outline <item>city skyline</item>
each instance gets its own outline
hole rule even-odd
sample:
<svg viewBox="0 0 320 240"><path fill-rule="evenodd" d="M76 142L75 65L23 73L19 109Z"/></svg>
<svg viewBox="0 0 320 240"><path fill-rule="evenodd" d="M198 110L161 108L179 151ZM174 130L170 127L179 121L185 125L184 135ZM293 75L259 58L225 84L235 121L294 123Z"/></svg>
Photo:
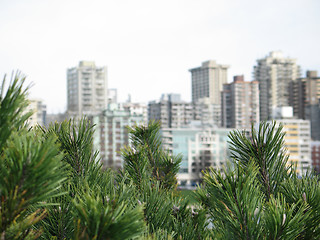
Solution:
<svg viewBox="0 0 320 240"><path fill-rule="evenodd" d="M307 70L320 70L318 56L320 52L320 36L317 30L320 20L317 11L320 7L320 1L273 1L263 2L250 0L244 1L162 1L158 3L147 1L118 1L113 3L105 1L25 1L15 0L0 2L0 29L3 35L0 41L0 76L7 74L9 79L12 71L19 69L27 76L27 83L33 82L34 86L30 89L31 97L43 99L48 108L48 113L66 111L66 70L83 60L94 61L99 66L108 66L108 87L118 89L119 100L124 101L130 93L134 102L145 102L158 99L162 93L180 93L183 100L191 101L191 74L187 71L208 60L214 60L220 63L230 65L228 72L229 83L234 75L244 75L247 82L253 80L252 73L257 60L265 57L272 51L281 50L285 57L295 58L302 69L303 78Z"/></svg>

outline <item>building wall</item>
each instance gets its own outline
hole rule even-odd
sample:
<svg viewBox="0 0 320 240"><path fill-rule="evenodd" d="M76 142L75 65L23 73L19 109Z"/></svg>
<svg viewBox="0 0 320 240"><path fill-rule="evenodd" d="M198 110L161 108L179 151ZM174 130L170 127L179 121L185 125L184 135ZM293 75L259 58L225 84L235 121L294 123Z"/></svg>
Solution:
<svg viewBox="0 0 320 240"><path fill-rule="evenodd" d="M228 135L231 129L208 128L204 129L198 128L181 128L179 129L170 128L166 129L163 129L162 132L164 147L169 150L169 152L175 155L181 154L182 158L181 166L178 175L178 181L180 185L190 186L194 186L201 181L202 175L202 171L210 167L217 169L220 169L227 164L229 157L228 142L227 144Z"/></svg>
<svg viewBox="0 0 320 240"><path fill-rule="evenodd" d="M201 98L203 99L199 99L196 103L193 103L193 108L194 120L200 121L203 126L220 127L221 127L221 105L219 104L213 104L211 103L209 98Z"/></svg>
<svg viewBox="0 0 320 240"><path fill-rule="evenodd" d="M46 106L41 99L29 99L29 103L25 111L26 112L32 111L33 113L29 118L27 122L29 126L34 126L38 125L45 126L46 124Z"/></svg>
<svg viewBox="0 0 320 240"><path fill-rule="evenodd" d="M120 151L125 146L130 144L129 134L127 127L132 127L136 125L142 124L146 124L144 120L144 115L132 114L128 111L120 104L110 104L107 109L100 114L93 117L93 123L95 124L94 143L95 149L99 150L101 159L105 167L109 167L117 169L123 167L123 162Z"/></svg>
<svg viewBox="0 0 320 240"><path fill-rule="evenodd" d="M319 126L320 118L320 77L317 76L317 71L307 71L307 78L299 78L295 83L294 81L293 86L294 106L293 104L294 111L294 115L302 119L306 119L310 120L311 124L311 136L313 140L320 140L320 124Z"/></svg>
<svg viewBox="0 0 320 240"><path fill-rule="evenodd" d="M161 101L152 101L148 103L148 120L151 121L151 120L160 121L162 128L170 128L172 127L177 128L185 126L189 124L193 119L193 108L191 103L185 102L180 100L180 96L170 94L166 96L164 94L160 100Z"/></svg>
<svg viewBox="0 0 320 240"><path fill-rule="evenodd" d="M286 149L289 156L289 160L288 162L297 166L297 173L302 175L306 173L310 169L312 165L311 158L311 144L310 127L310 123L308 120L296 119L277 119L277 124L283 124L283 130L285 134L284 140Z"/></svg>
<svg viewBox="0 0 320 240"><path fill-rule="evenodd" d="M311 144L312 161L312 166L315 171L315 172L319 174L320 172L320 141L312 141Z"/></svg>

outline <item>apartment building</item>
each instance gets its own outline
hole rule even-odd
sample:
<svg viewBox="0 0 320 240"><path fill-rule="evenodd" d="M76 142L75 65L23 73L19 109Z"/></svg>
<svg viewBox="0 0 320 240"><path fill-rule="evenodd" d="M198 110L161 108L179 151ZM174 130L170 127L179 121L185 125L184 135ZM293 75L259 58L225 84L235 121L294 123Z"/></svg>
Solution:
<svg viewBox="0 0 320 240"><path fill-rule="evenodd" d="M70 116L79 117L85 115L92 115L96 114L100 111L106 109L108 101L107 92L108 92L107 83L107 66L97 67L94 62L88 61L81 61L77 67L74 67L67 70L67 111Z"/></svg>
<svg viewBox="0 0 320 240"><path fill-rule="evenodd" d="M223 84L227 84L227 71L229 67L228 65L217 64L216 61L211 60L209 61L203 62L201 66L188 70L191 72L192 86L192 102L195 103L202 98L209 98L210 103L220 105L221 100L220 97L220 93L223 89Z"/></svg>
<svg viewBox="0 0 320 240"><path fill-rule="evenodd" d="M193 103L193 112L194 120L199 121L200 121L203 126L220 127L221 127L221 105L219 104L215 104L211 103L209 98L202 98L197 101L198 102Z"/></svg>
<svg viewBox="0 0 320 240"><path fill-rule="evenodd" d="M185 126L189 124L193 119L193 108L191 103L187 102L181 100L180 94L163 94L159 101L152 101L148 103L148 121L152 120L160 122L162 128L177 128Z"/></svg>
<svg viewBox="0 0 320 240"><path fill-rule="evenodd" d="M37 126L35 125L45 126L46 124L46 117L47 115L46 106L42 100L38 99L28 99L29 103L26 109L25 108L25 112L29 112L32 111L33 113L29 118L26 123L30 126Z"/></svg>
<svg viewBox="0 0 320 240"><path fill-rule="evenodd" d="M293 97L294 101L293 103L294 115L298 117L298 118L310 120L311 126L311 138L314 140L320 140L320 123L319 125L320 119L320 78L317 74L317 71L307 71L305 78L300 78L293 82Z"/></svg>
<svg viewBox="0 0 320 240"><path fill-rule="evenodd" d="M292 107L283 107L281 108L274 109L273 117L276 121L278 126L281 124L285 133L284 142L285 140L285 147L289 156L289 163L297 166L297 173L301 175L305 174L312 167L311 154L311 133L310 122L309 120L297 119L293 117L293 112Z"/></svg>
<svg viewBox="0 0 320 240"><path fill-rule="evenodd" d="M120 104L112 103L114 104L109 104L107 109L103 111L99 114L93 117L93 124L95 124L94 141L94 148L99 151L100 156L104 166L109 167L116 169L122 168L123 164L123 160L121 156L120 150L125 146L130 144L129 134L128 131L128 127L132 127L136 125L146 124L144 114L137 114L129 111Z"/></svg>
<svg viewBox="0 0 320 240"><path fill-rule="evenodd" d="M311 144L312 163L312 166L315 171L315 172L319 174L320 172L320 141L312 141Z"/></svg>
<svg viewBox="0 0 320 240"><path fill-rule="evenodd" d="M266 120L271 119L272 112L274 108L286 106L293 106L293 96L291 95L292 91L292 81L296 81L296 79L300 77L300 67L296 64L296 59L284 57L282 52L278 51L274 51L264 58L257 60L257 64L254 68L254 80L259 82L259 88L260 116L260 120Z"/></svg>
<svg viewBox="0 0 320 240"><path fill-rule="evenodd" d="M202 128L201 125L194 125L187 128L166 128L161 130L164 148L174 155L180 154L182 156L182 160L177 178L180 186L194 186L201 182L202 175L202 171L210 167L217 169L220 169L227 165L230 160L229 146L227 141L229 132L234 129L212 128Z"/></svg>
<svg viewBox="0 0 320 240"><path fill-rule="evenodd" d="M223 90L221 93L221 118L222 126L228 128L246 129L250 129L252 124L259 123L260 118L259 109L259 83L256 81L244 81L244 76L243 75L239 76L235 76L233 82L229 84L224 84Z"/></svg>

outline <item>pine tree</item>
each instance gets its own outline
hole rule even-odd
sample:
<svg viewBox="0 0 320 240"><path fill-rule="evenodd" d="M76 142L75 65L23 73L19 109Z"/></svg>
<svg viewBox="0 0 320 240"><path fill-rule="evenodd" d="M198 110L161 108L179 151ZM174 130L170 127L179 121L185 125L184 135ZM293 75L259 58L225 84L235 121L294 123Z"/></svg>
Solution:
<svg viewBox="0 0 320 240"><path fill-rule="evenodd" d="M123 159L123 169L117 172L111 169L103 169L98 154L93 148L93 138L94 126L85 118L79 121L67 120L61 123L51 124L47 129L40 126L29 128L26 123L31 113L26 112L28 88L23 89L24 77L17 74L7 86L2 82L0 96L0 239L142 239L146 240L165 239L313 239L320 239L320 190L318 177L311 172L301 177L297 176L295 166L289 165L287 152L284 146L284 134L281 126L276 128L276 123L261 123L257 130L252 128L251 135L247 136L245 132L235 131L229 135L231 154L234 162L233 167L220 170L208 169L203 173L203 183L195 193L199 203L191 203L179 194L177 187L177 177L181 156L174 156L164 150L159 131L160 127L159 123L151 122L145 126L135 126L129 129L131 145L123 147L121 151Z"/></svg>
<svg viewBox="0 0 320 240"><path fill-rule="evenodd" d="M211 169L205 173L203 186L198 189L197 196L209 213L215 239L319 239L319 203L320 199L318 177L311 173L301 178L297 176L295 167L288 164L288 156L284 147L284 134L281 126L276 129L276 122L270 123L261 122L257 131L252 127L251 136L247 137L245 132L235 131L229 135L232 155L235 162L233 169L226 169L222 171Z"/></svg>

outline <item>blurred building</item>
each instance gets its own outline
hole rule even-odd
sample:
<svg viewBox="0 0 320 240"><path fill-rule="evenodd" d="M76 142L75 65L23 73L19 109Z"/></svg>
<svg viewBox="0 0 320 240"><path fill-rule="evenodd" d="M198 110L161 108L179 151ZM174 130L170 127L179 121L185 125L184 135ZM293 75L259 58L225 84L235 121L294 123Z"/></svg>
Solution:
<svg viewBox="0 0 320 240"><path fill-rule="evenodd" d="M315 172L319 174L320 172L320 141L312 141L311 144L312 161L312 166L315 171Z"/></svg>
<svg viewBox="0 0 320 240"><path fill-rule="evenodd" d="M252 123L254 124L259 123L259 83L256 81L244 81L243 75L241 76L235 76L233 82L229 84L225 84L222 92L221 93L222 102L221 104L222 126L227 128L250 129Z"/></svg>
<svg viewBox="0 0 320 240"><path fill-rule="evenodd" d="M66 114L68 113L59 113L55 114L47 114L46 117L46 122L45 126L48 128L50 125L51 124L56 123L54 122L60 123L64 121L64 120L68 120L70 119L68 115Z"/></svg>
<svg viewBox="0 0 320 240"><path fill-rule="evenodd" d="M118 96L117 89L111 88L113 89L108 89L108 95L107 93L108 99L108 104L113 103L117 103L118 101Z"/></svg>
<svg viewBox="0 0 320 240"><path fill-rule="evenodd" d="M229 67L228 65L224 65L218 64L214 61L209 61L203 62L201 66L196 68L190 69L192 81L192 102L195 103L202 98L209 98L210 103L220 105L221 100L220 97L220 93L223 89L223 84L227 84L227 71Z"/></svg>
<svg viewBox="0 0 320 240"><path fill-rule="evenodd" d="M38 125L45 126L46 124L46 114L47 116L46 110L46 106L41 99L29 99L29 103L25 111L26 112L32 111L33 113L30 117L27 122L29 126L34 126Z"/></svg>
<svg viewBox="0 0 320 240"><path fill-rule="evenodd" d="M143 103L136 103L127 101L127 102L122 103L122 105L123 109L129 113L130 113L131 116L142 116L143 118L143 122L146 123L148 122L148 108L147 104Z"/></svg>
<svg viewBox="0 0 320 240"><path fill-rule="evenodd" d="M262 59L257 60L257 64L254 68L254 80L259 81L259 89L260 93L259 97L260 107L260 120L264 120L271 119L272 109L275 108L285 106L293 106L292 85L293 81L300 77L300 67L296 63L296 59L289 58L285 58L280 50L275 52L271 52L269 55Z"/></svg>
<svg viewBox="0 0 320 240"><path fill-rule="evenodd" d="M293 112L292 107L281 107L283 108L274 109L273 117L276 121L278 126L281 124L285 133L284 141L287 152L289 156L289 163L293 164L297 166L297 173L301 175L305 174L312 167L311 156L311 141L310 122L309 120L297 119L293 117Z"/></svg>
<svg viewBox="0 0 320 240"><path fill-rule="evenodd" d="M178 176L178 182L180 186L194 186L201 182L202 175L202 171L206 170L207 168L212 167L216 169L220 169L228 164L230 153L229 155L228 141L228 135L231 129L213 128L202 128L201 125L194 125L187 128L168 128L162 129L162 136L164 148L174 155L181 155L182 159Z"/></svg>
<svg viewBox="0 0 320 240"><path fill-rule="evenodd" d="M108 91L107 84L107 67L97 67L94 62L86 61L81 61L77 67L74 67L67 70L67 111L70 116L75 116L79 117L83 115L93 115L98 113L103 110L107 107L108 98L107 91Z"/></svg>
<svg viewBox="0 0 320 240"><path fill-rule="evenodd" d="M163 94L159 101L152 101L148 103L148 121L153 120L161 122L161 128L177 128L185 126L189 124L193 119L193 108L190 102L181 101L180 94Z"/></svg>
<svg viewBox="0 0 320 240"><path fill-rule="evenodd" d="M101 159L105 167L109 167L117 169L122 167L123 161L121 156L120 149L125 146L130 144L128 129L127 126L131 127L135 125L145 124L145 116L130 111L121 104L112 103L114 104L109 104L107 109L103 111L99 114L94 116L92 120L95 125L94 140L94 149L99 150Z"/></svg>
<svg viewBox="0 0 320 240"><path fill-rule="evenodd" d="M317 74L317 71L307 71L305 78L300 78L293 82L293 90L294 102L293 106L294 110L294 115L298 117L298 118L310 120L311 128L311 138L314 140L320 140L320 82L320 78Z"/></svg>
<svg viewBox="0 0 320 240"><path fill-rule="evenodd" d="M221 127L221 108L220 104L215 104L211 103L209 98L202 98L197 101L198 102L193 103L193 112L194 120L200 121L202 125L202 126Z"/></svg>

